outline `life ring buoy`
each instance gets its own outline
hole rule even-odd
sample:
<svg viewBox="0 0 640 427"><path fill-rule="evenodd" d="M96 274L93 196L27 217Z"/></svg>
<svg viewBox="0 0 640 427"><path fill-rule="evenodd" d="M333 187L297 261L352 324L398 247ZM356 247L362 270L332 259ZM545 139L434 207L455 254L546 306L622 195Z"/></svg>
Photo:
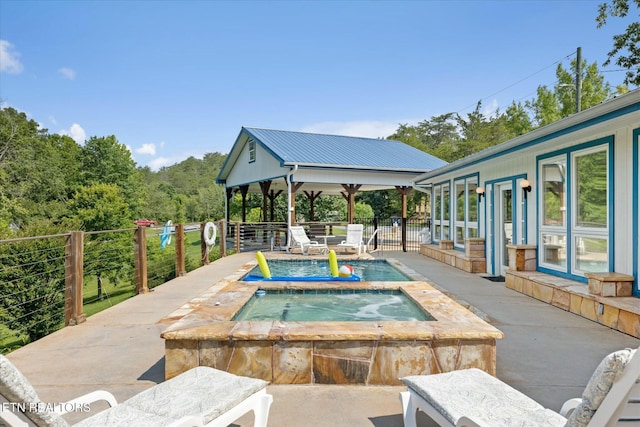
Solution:
<svg viewBox="0 0 640 427"><path fill-rule="evenodd" d="M214 223L212 222L207 222L204 227L203 234L203 239L207 246L211 247L215 245L217 231Z"/></svg>

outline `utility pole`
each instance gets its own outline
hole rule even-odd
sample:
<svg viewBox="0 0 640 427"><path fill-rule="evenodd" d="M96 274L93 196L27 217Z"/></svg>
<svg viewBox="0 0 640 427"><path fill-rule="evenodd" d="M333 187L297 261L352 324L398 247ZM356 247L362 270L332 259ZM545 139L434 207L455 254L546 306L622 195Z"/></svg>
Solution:
<svg viewBox="0 0 640 427"><path fill-rule="evenodd" d="M581 47L577 47L576 66L576 77L575 81L576 87L575 92L576 90L576 113L581 111L581 85L582 81L581 70L581 51L582 53Z"/></svg>

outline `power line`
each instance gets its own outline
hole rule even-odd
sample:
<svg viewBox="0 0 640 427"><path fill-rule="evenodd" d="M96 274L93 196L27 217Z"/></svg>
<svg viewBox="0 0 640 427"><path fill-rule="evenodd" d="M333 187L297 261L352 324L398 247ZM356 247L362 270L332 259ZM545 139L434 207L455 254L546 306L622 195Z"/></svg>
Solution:
<svg viewBox="0 0 640 427"><path fill-rule="evenodd" d="M564 57L541 69L507 86L492 94L480 99L480 102L485 101L488 99L493 97L498 94L516 85L521 83L526 80L558 64L576 54L577 53L573 52ZM465 107L457 111L456 114L460 114L459 113L477 105L477 102Z"/></svg>

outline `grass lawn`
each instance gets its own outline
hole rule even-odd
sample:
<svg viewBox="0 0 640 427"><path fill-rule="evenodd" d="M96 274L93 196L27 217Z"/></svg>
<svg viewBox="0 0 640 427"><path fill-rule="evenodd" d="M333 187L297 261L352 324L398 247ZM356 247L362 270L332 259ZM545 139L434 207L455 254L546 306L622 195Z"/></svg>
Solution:
<svg viewBox="0 0 640 427"><path fill-rule="evenodd" d="M98 298L97 276L93 275L85 275L83 289L83 310L86 316L90 316L115 305L135 295L135 283L133 277L129 280L120 280L116 285L106 278L102 278L102 298ZM199 230L185 233L185 264L188 272L201 266L201 243ZM0 323L0 353L6 353L26 345L28 341L26 336L15 332L4 325ZM173 273L175 269L175 238L162 252L162 256L154 262L157 266L160 262L162 272L147 271L149 276L156 275L164 277ZM153 234L147 238L148 248L155 247L159 248L160 244L159 236ZM219 247L213 247L209 257L212 262L219 257ZM60 328L65 327L61 323Z"/></svg>

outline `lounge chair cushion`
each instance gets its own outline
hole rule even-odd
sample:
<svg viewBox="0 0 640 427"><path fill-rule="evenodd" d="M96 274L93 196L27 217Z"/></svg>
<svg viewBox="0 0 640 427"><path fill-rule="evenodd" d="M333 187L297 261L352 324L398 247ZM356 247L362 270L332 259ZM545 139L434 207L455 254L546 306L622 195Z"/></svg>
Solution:
<svg viewBox="0 0 640 427"><path fill-rule="evenodd" d="M410 389L417 393L454 425L463 416L493 427L532 426L564 426L566 419L553 411L546 409L535 401L492 376L479 369L473 368L434 375L424 375L404 377L400 380Z"/></svg>
<svg viewBox="0 0 640 427"><path fill-rule="evenodd" d="M24 404L25 414L34 424L40 427L69 427L69 425L60 415L48 410L47 405L40 400L35 390L23 374L4 356L0 354L0 395L4 396L9 402L20 404Z"/></svg>
<svg viewBox="0 0 640 427"><path fill-rule="evenodd" d="M239 376L211 368L205 367L197 367L178 376L142 392L115 407L90 417L77 425L82 427L112 425L143 425L140 421L141 417L146 417L149 421L146 425L162 426L186 416L194 415L202 416L204 425L236 406L248 397L266 387L268 383L262 380ZM120 424L110 424L117 420Z"/></svg>
<svg viewBox="0 0 640 427"><path fill-rule="evenodd" d="M593 415L599 407L611 389L612 385L623 371L635 352L635 349L625 349L611 353L603 359L592 375L583 393L581 402L571 413L567 423L567 427L583 427L588 425Z"/></svg>

